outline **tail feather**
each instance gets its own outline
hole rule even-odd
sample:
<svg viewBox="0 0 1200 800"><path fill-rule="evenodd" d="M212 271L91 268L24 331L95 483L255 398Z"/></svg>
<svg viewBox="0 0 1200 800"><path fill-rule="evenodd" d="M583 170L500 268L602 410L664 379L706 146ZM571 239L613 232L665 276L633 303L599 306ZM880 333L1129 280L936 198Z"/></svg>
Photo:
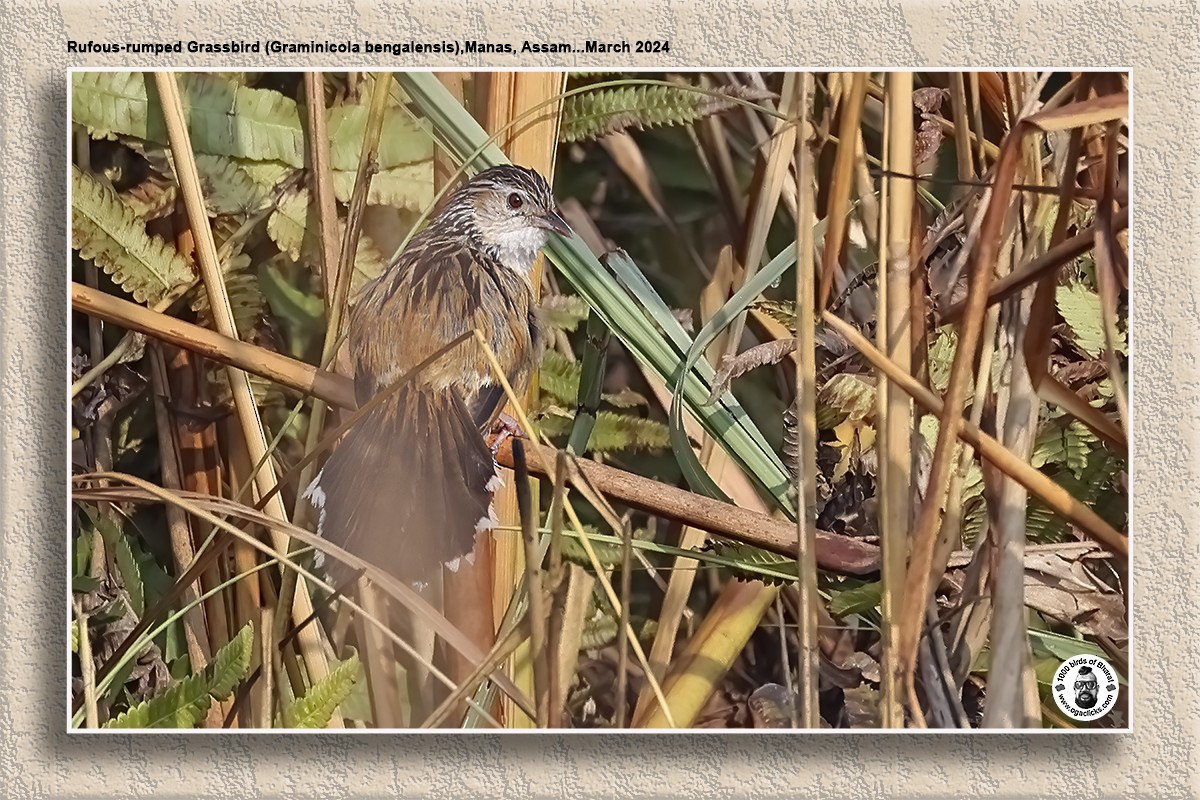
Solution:
<svg viewBox="0 0 1200 800"><path fill-rule="evenodd" d="M318 511L319 532L329 540L409 584L424 584L444 564L455 570L473 549L477 533L494 526L490 495L496 485L496 463L460 397L453 391L434 392L405 386L354 426L304 494Z"/></svg>

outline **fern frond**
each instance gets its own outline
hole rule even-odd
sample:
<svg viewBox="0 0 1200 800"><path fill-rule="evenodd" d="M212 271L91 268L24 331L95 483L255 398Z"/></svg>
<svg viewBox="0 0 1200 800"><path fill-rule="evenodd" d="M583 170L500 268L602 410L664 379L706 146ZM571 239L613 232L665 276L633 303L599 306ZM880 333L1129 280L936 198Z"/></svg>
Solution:
<svg viewBox="0 0 1200 800"><path fill-rule="evenodd" d="M193 275L191 267L175 248L160 237L147 234L143 220L130 208L123 204L112 187L72 165L72 247L79 252L81 258L94 261L115 283L141 303L155 303L177 286L191 281Z"/></svg>
<svg viewBox="0 0 1200 800"><path fill-rule="evenodd" d="M867 377L858 375L843 373L832 377L818 392L816 421L819 429L823 430L835 427L847 418L857 421L865 419L874 413L875 399L875 386Z"/></svg>
<svg viewBox="0 0 1200 800"><path fill-rule="evenodd" d="M104 724L104 728L130 729L171 728L192 729L205 715L211 702L203 672L188 677L164 692L137 705Z"/></svg>
<svg viewBox="0 0 1200 800"><path fill-rule="evenodd" d="M250 257L245 254L238 254L221 262L222 269L225 274L224 281L236 328L241 338L246 338L262 316L264 310L265 300L255 272L249 269ZM201 285L190 292L190 308L197 313L202 326L215 329L207 291Z"/></svg>
<svg viewBox="0 0 1200 800"><path fill-rule="evenodd" d="M867 583L840 591L831 593L829 608L830 614L836 617L844 617L850 614L859 614L879 607L881 600L882 583L877 581Z"/></svg>
<svg viewBox="0 0 1200 800"><path fill-rule="evenodd" d="M415 212L420 212L433 203L433 161L431 159L380 171L371 178L366 202L371 205L384 205ZM340 202L350 203L357 174L356 170L334 170L333 175L334 194Z"/></svg>
<svg viewBox="0 0 1200 800"><path fill-rule="evenodd" d="M233 690L248 674L253 642L253 627L248 623L230 642L220 649L208 667L202 672L191 675L164 692L139 704L106 723L104 728L140 729L147 728L193 728L205 716L213 698L223 700L229 697Z"/></svg>
<svg viewBox="0 0 1200 800"><path fill-rule="evenodd" d="M248 675L253 651L254 631L251 623L247 623L234 638L219 650L205 671L207 690L210 695L220 701L227 699L238 684Z"/></svg>
<svg viewBox="0 0 1200 800"><path fill-rule="evenodd" d="M623 546L620 542L603 539L591 538L590 542L601 566L605 568L611 568L621 563ZM564 535L562 539L562 549L563 557L583 567L591 569L593 564L576 536ZM643 528L635 528L632 533L632 539L636 541L650 541L652 537L651 530ZM598 529L585 524L584 530L592 536L600 533Z"/></svg>
<svg viewBox="0 0 1200 800"><path fill-rule="evenodd" d="M283 727L313 729L321 729L327 726L334 712L350 693L362 672L358 656L355 654L340 663L321 681L312 687L301 697L295 700L281 711L276 720L276 727Z"/></svg>
<svg viewBox="0 0 1200 800"><path fill-rule="evenodd" d="M1106 347L1106 342L1099 293L1080 282L1059 286L1056 291L1056 304L1059 312L1070 328L1080 349L1093 358L1100 358ZM1118 329L1114 348L1121 353L1127 353L1126 334Z"/></svg>
<svg viewBox="0 0 1200 800"><path fill-rule="evenodd" d="M754 303L752 307L763 312L773 319L785 326L790 331L795 332L797 316L796 305L794 301L761 300Z"/></svg>
<svg viewBox="0 0 1200 800"><path fill-rule="evenodd" d="M1092 431L1077 420L1071 420L1066 426L1062 425L1057 422L1053 422L1040 432L1031 453L1030 462L1037 469L1049 464L1065 466L1079 479L1088 465L1091 452L1098 444L1098 438Z"/></svg>
<svg viewBox="0 0 1200 800"><path fill-rule="evenodd" d="M705 94L681 86L639 85L594 90L569 97L564 102L560 141L571 142L597 138L632 127L643 129L662 126L685 125L735 107L739 100L757 101L772 97L771 93L754 88L730 85L716 90L717 94Z"/></svg>
<svg viewBox="0 0 1200 800"><path fill-rule="evenodd" d="M573 362L560 352L552 349L548 349L543 352L539 368L538 385L540 390L545 393L556 403L572 407L577 401L582 368L578 362Z"/></svg>
<svg viewBox="0 0 1200 800"><path fill-rule="evenodd" d="M280 162L299 169L305 165L305 130L302 123L303 109L295 101L274 90L254 89L212 73L180 73L176 75L193 148L198 153ZM149 91L144 72L79 72L72 77L72 116L75 123L85 126L95 139L123 134L162 144L168 143L158 93ZM388 109L376 163L384 170L433 158L433 141L405 109L396 107ZM356 170L368 111L364 105L344 105L327 110L333 169Z"/></svg>
<svg viewBox="0 0 1200 800"><path fill-rule="evenodd" d="M385 111L382 133L375 159L381 172L426 161L432 164L434 145L432 137L406 109L399 107L390 107ZM356 171L362 146L369 109L364 105L344 105L331 108L327 113L327 122L330 141L330 156L333 169L341 171Z"/></svg>
<svg viewBox="0 0 1200 800"><path fill-rule="evenodd" d="M195 160L200 179L206 206L210 215L234 215L243 217L261 209L269 198L266 191L246 173L236 161L226 156L198 153Z"/></svg>
<svg viewBox="0 0 1200 800"><path fill-rule="evenodd" d="M604 410L597 414L596 421L587 445L587 450L593 452L607 452L637 449L663 449L669 446L669 432L666 425L655 420ZM539 425L546 435L554 437L569 435L574 417L559 413L551 413L542 418Z"/></svg>
<svg viewBox="0 0 1200 800"><path fill-rule="evenodd" d="M727 567L734 576L740 580L753 581L761 581L769 585L782 585L788 582L767 572L754 570L754 567L766 567L774 571L786 572L796 572L796 560L774 553L750 546L725 540L710 540L703 549L732 562Z"/></svg>
<svg viewBox="0 0 1200 800"><path fill-rule="evenodd" d="M136 617L140 619L144 612L144 589L140 569L136 558L133 552L128 536L121 536L117 541L115 549L114 558L119 573L130 602L130 607Z"/></svg>
<svg viewBox="0 0 1200 800"><path fill-rule="evenodd" d="M553 295L543 299L540 305L540 311L543 322L548 326L557 330L574 331L580 323L587 319L589 311L589 307L584 299L576 295Z"/></svg>
<svg viewBox="0 0 1200 800"><path fill-rule="evenodd" d="M305 165L304 135L299 108L293 100L276 91L250 88L211 74L201 73L178 73L177 78L192 145L196 152L265 160L280 160L296 168ZM86 126L93 135L113 133L135 137L163 144L168 142L158 93L149 91L147 74L139 72L80 72L73 75L72 104L73 122Z"/></svg>
<svg viewBox="0 0 1200 800"><path fill-rule="evenodd" d="M133 212L146 221L162 218L171 212L175 206L178 190L174 181L168 176L152 170L143 181L121 192L118 196Z"/></svg>
<svg viewBox="0 0 1200 800"><path fill-rule="evenodd" d="M305 187L286 191L267 221L267 232L276 245L294 261L303 261L311 265L318 262L316 224L315 217L309 218L309 192ZM354 271L351 281L352 292L383 271L384 259L369 236L364 233L360 237L358 248L355 254ZM339 240L344 233L345 221L338 219Z"/></svg>

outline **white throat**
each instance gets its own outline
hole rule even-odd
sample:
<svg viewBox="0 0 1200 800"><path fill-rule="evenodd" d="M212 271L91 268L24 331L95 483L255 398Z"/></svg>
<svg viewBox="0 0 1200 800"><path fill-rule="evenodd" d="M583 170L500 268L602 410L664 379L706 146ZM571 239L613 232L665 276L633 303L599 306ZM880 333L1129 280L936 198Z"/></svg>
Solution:
<svg viewBox="0 0 1200 800"><path fill-rule="evenodd" d="M506 267L522 275L528 274L539 252L548 239L548 230L531 226L524 226L517 230L500 234L495 237L494 244L497 259Z"/></svg>

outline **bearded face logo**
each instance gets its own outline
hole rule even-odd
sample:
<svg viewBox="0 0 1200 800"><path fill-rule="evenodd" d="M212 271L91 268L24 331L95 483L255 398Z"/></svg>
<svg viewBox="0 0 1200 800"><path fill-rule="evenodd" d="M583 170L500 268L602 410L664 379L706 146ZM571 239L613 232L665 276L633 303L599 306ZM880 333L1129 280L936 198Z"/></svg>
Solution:
<svg viewBox="0 0 1200 800"><path fill-rule="evenodd" d="M1090 666L1082 666L1079 671L1078 677L1074 684L1075 694L1075 702L1078 707L1085 709L1094 708L1099 698L1098 690L1099 686L1098 678Z"/></svg>

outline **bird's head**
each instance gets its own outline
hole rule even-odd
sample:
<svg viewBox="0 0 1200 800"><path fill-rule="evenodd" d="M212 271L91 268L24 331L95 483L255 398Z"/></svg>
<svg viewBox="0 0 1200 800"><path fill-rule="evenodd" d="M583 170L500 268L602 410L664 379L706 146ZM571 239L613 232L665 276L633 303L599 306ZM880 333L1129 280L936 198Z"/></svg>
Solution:
<svg viewBox="0 0 1200 800"><path fill-rule="evenodd" d="M558 210L547 181L535 171L511 164L485 169L460 189L463 219L471 230L471 238L506 266L521 272L527 272L552 231L568 237L573 234Z"/></svg>

